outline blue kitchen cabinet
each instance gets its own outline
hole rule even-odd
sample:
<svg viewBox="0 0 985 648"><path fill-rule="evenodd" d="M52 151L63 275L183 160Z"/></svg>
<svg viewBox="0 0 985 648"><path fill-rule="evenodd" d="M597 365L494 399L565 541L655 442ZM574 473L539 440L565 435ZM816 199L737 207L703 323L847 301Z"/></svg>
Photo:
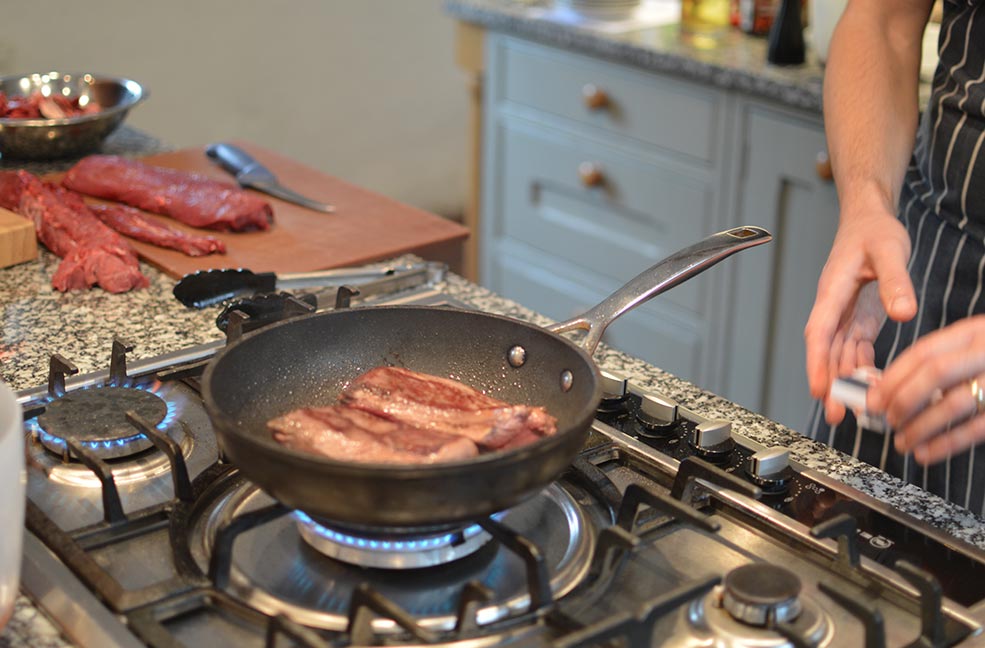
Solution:
<svg viewBox="0 0 985 648"><path fill-rule="evenodd" d="M764 225L778 236L773 244L744 252L659 297L615 323L604 338L607 343L779 421L801 427L796 412L807 407L801 338L805 303L810 302L837 217L833 186L814 173L816 153L825 150L820 116L786 111L727 90L495 32L485 36L479 236L479 280L493 290L559 321L582 312L654 262L716 231L740 224Z"/></svg>

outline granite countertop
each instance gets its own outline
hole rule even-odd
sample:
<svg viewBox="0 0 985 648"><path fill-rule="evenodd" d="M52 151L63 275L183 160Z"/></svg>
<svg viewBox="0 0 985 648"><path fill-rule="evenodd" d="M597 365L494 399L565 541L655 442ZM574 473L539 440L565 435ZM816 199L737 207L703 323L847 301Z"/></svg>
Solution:
<svg viewBox="0 0 985 648"><path fill-rule="evenodd" d="M634 19L585 19L552 0L446 0L444 5L447 13L458 20L544 43L657 72L678 75L689 80L777 102L788 107L819 113L822 108L823 69L808 41L804 65L778 66L767 62L767 41L765 37L750 36L735 28L723 28L712 34L696 34L680 25L679 0L644 0ZM921 106L931 92L925 78L920 89Z"/></svg>
<svg viewBox="0 0 985 648"><path fill-rule="evenodd" d="M53 291L50 280L59 260L43 249L37 260L0 270L0 378L19 391L45 383L49 355L56 351L77 365L81 374L107 368L114 334L135 344L129 358L141 359L220 339L221 335L214 325L216 309L194 310L183 307L171 296L174 280L144 263L141 268L150 279L150 288L114 296L99 289L64 294ZM642 387L665 395L705 417L733 420L735 431L766 446L783 445L790 448L793 459L848 484L975 545L985 549L985 522L971 513L854 460L641 361L602 345L595 356L600 367L626 375ZM12 621L0 633L0 648L28 646L67 646L56 630L26 596L19 597ZM536 313L452 274L443 288L452 296L476 307L545 325L550 321ZM155 152L164 147L155 140L130 131L119 135L126 140L119 153Z"/></svg>

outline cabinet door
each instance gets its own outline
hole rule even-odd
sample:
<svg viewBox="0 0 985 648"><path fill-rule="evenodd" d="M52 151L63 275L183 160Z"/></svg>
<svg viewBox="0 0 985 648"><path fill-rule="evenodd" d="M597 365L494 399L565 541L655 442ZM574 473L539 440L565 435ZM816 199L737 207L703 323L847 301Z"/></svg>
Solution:
<svg viewBox="0 0 985 648"><path fill-rule="evenodd" d="M813 304L818 279L834 237L838 218L837 196L833 183L818 176L816 155L826 150L822 122L754 103L745 103L741 109L741 145L735 223L762 225L773 232L776 240L763 248L768 254L749 255L738 260L740 271L736 274L734 319L724 370L727 383L722 395L797 430L804 431L810 400L805 372L804 327Z"/></svg>
<svg viewBox="0 0 985 648"><path fill-rule="evenodd" d="M581 313L656 261L701 238L713 227L709 222L714 198L713 186L703 173L661 165L642 155L508 114L499 114L496 126L490 129L493 156L486 169L499 191L487 196L482 253L483 282L496 292L560 321ZM647 305L620 318L606 333L605 342L684 378L703 384L707 377L701 370L707 357L710 317L721 291L712 274L681 285ZM583 159L595 160L605 172L605 187L582 186L576 170Z"/></svg>
<svg viewBox="0 0 985 648"><path fill-rule="evenodd" d="M498 293L560 321L582 312L651 264L723 227L725 214L720 187L724 180L723 147L729 113L725 94L719 90L496 34L487 39L487 82L484 107L480 281ZM709 367L717 362L721 305L727 275L719 271L696 278L621 318L606 332L605 343L710 389L718 389ZM580 94L585 84L603 84L610 101L600 113L584 106Z"/></svg>

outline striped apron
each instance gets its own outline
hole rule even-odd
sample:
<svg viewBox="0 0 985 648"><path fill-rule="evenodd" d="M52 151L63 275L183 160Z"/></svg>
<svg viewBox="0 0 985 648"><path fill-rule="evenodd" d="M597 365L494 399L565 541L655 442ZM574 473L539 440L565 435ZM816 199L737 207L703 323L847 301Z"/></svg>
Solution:
<svg viewBox="0 0 985 648"><path fill-rule="evenodd" d="M883 368L920 336L968 315L985 312L985 144L985 0L945 0L939 43L940 62L934 75L932 96L920 122L913 155L900 194L898 216L909 231L913 250L908 270L918 297L919 312L911 321L901 324L887 320L875 342L876 366ZM820 403L813 404L807 435L985 516L985 443L927 468L915 462L911 455L900 456L892 446L891 432L884 434L860 428L850 413L840 426L826 425Z"/></svg>

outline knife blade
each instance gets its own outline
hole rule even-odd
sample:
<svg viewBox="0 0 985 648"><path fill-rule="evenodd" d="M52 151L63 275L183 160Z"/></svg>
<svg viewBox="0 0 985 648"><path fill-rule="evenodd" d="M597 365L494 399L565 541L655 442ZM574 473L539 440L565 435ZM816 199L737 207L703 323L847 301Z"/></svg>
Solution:
<svg viewBox="0 0 985 648"><path fill-rule="evenodd" d="M225 143L214 143L205 148L207 156L217 162L223 169L232 174L241 186L254 189L307 208L327 213L335 212L335 206L314 200L281 185L275 175L247 152L233 145Z"/></svg>

